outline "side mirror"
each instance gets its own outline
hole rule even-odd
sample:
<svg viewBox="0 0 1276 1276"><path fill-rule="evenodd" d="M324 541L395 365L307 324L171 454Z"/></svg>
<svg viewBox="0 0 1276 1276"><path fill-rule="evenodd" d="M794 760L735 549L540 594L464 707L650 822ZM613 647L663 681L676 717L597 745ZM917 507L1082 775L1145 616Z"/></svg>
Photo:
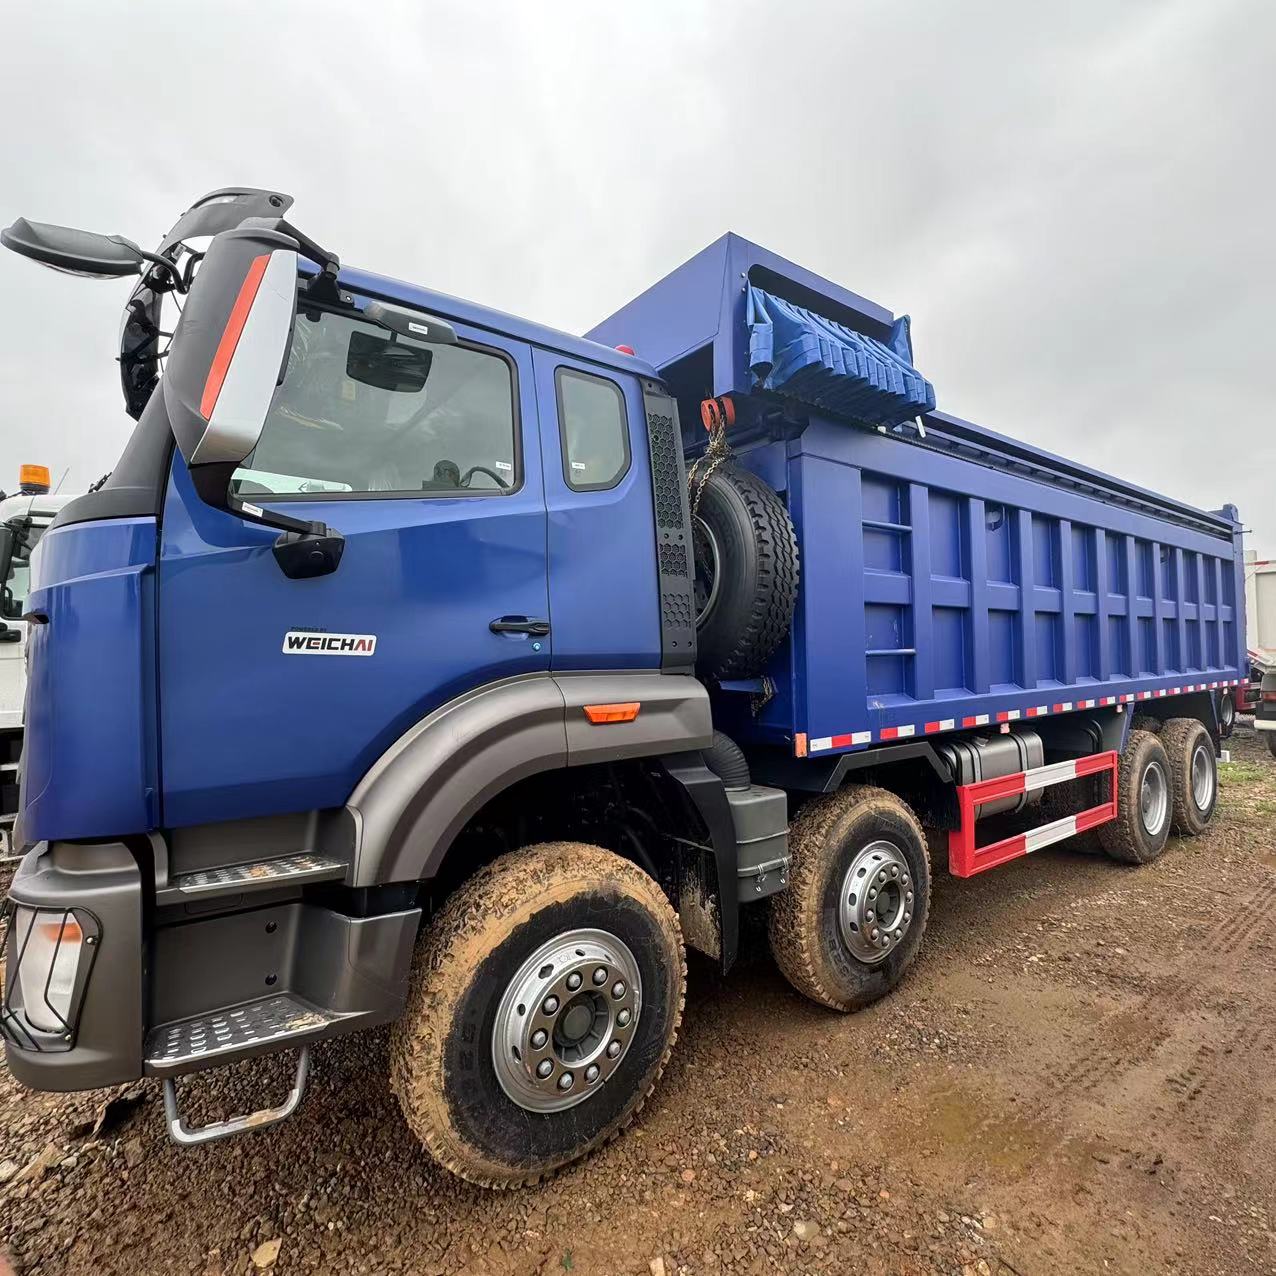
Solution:
<svg viewBox="0 0 1276 1276"><path fill-rule="evenodd" d="M188 466L196 492L207 504L283 532L274 549L282 570L291 577L315 576L335 570L344 542L327 525L293 518L231 495L231 475L256 447L286 369L298 304L298 241L276 230L242 226L214 237L190 288L172 342L162 382L164 401L177 446Z"/></svg>
<svg viewBox="0 0 1276 1276"><path fill-rule="evenodd" d="M0 232L0 243L11 250L56 270L91 278L112 278L137 274L149 257L138 246L121 236L111 236L18 218L12 225Z"/></svg>

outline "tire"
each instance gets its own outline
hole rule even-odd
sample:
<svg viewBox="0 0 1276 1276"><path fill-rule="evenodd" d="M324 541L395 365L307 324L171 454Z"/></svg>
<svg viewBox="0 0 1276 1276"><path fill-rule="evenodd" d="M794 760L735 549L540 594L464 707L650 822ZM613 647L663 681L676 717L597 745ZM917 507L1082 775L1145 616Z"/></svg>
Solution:
<svg viewBox="0 0 1276 1276"><path fill-rule="evenodd" d="M636 866L596 846L565 842L532 846L503 856L456 890L430 924L418 948L406 1010L393 1029L390 1081L409 1126L437 1161L462 1178L495 1189L535 1183L611 1140L633 1120L662 1074L677 1035L685 996L685 955L677 916L658 885ZM549 1082L537 1081L530 1063L551 1065ZM545 1018L542 1008L558 993L557 1013ZM607 1059L613 1043L627 1039L613 1063ZM570 1071L571 1096L556 1084ZM599 988L592 977L596 969L608 971ZM535 1043L543 1023L549 1045ZM598 1088L585 1089L593 1066ZM518 1006L530 1002L531 1014L518 1015Z"/></svg>
<svg viewBox="0 0 1276 1276"><path fill-rule="evenodd" d="M1159 735L1165 724L1161 719L1145 715L1137 715L1132 720L1130 729L1145 731Z"/></svg>
<svg viewBox="0 0 1276 1276"><path fill-rule="evenodd" d="M1229 689L1220 693L1217 709L1218 722L1220 738L1225 739L1230 737L1233 733L1235 726L1237 710L1234 692Z"/></svg>
<svg viewBox="0 0 1276 1276"><path fill-rule="evenodd" d="M796 990L818 1004L843 1012L859 1010L884 996L899 982L918 951L927 924L930 892L930 864L924 834L911 809L895 795L874 787L850 786L804 805L791 827L789 886L772 901L769 929L772 952L782 973ZM865 955L877 931L865 916L871 902L864 891L851 889L859 880L868 883L892 867L899 871L881 883L891 891L895 917L908 919L883 956L870 961Z"/></svg>
<svg viewBox="0 0 1276 1276"><path fill-rule="evenodd" d="M1276 758L1276 734L1268 732L1265 733L1269 750L1273 757Z"/></svg>
<svg viewBox="0 0 1276 1276"><path fill-rule="evenodd" d="M1159 857L1164 851L1170 831L1172 812L1172 784L1169 760L1159 738L1148 732L1131 729L1126 747L1119 761L1117 784L1117 819L1097 827L1100 843L1111 858L1128 864L1145 864ZM1152 785L1159 784L1163 800L1153 804L1148 817L1157 816L1154 827L1144 820L1142 802L1145 778Z"/></svg>
<svg viewBox="0 0 1276 1276"><path fill-rule="evenodd" d="M753 474L726 463L714 469L700 490L693 518L693 542L696 554L697 668L705 676L717 679L754 677L761 672L792 626L799 575L796 539L788 512L777 494Z"/></svg>
<svg viewBox="0 0 1276 1276"><path fill-rule="evenodd" d="M1173 809L1172 824L1175 831L1186 836L1197 836L1205 831L1214 815L1218 792L1218 783L1214 742L1207 728L1197 719L1177 718L1168 721L1160 738L1169 760Z"/></svg>

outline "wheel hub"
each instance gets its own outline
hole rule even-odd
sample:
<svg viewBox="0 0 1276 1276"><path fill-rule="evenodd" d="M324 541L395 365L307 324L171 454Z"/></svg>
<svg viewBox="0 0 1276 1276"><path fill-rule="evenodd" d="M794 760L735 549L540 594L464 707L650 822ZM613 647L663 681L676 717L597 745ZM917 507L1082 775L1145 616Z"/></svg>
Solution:
<svg viewBox="0 0 1276 1276"><path fill-rule="evenodd" d="M637 963L628 946L606 931L581 929L563 933L540 947L520 966L498 1003L492 1038L493 1065L501 1087L514 1102L528 1111L558 1111L577 1105L601 1088L622 1062L630 1046L641 1011L641 982Z"/></svg>
<svg viewBox="0 0 1276 1276"><path fill-rule="evenodd" d="M692 527L694 558L694 573L693 590L697 627L701 627L716 604L720 589L721 555L716 536L706 521L697 514L692 518Z"/></svg>
<svg viewBox="0 0 1276 1276"><path fill-rule="evenodd" d="M839 904L839 928L843 941L854 957L867 964L879 964L899 945L911 927L914 910L914 888L907 862L900 848L887 840L871 842L855 855L843 879Z"/></svg>
<svg viewBox="0 0 1276 1276"><path fill-rule="evenodd" d="M1198 810L1205 813L1214 797L1215 777L1214 759L1212 748L1204 743L1199 743L1193 754L1191 769L1191 783L1193 800Z"/></svg>
<svg viewBox="0 0 1276 1276"><path fill-rule="evenodd" d="M1158 762L1153 761L1149 763L1144 773L1140 788L1140 814L1144 829L1150 835L1155 836L1161 831L1168 813L1169 800L1168 795L1168 786L1164 770Z"/></svg>

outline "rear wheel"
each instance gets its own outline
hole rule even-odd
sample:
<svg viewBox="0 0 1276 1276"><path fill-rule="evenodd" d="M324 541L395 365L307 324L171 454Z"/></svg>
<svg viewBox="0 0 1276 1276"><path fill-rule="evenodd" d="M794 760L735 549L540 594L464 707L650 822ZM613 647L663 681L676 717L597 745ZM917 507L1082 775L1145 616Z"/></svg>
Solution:
<svg viewBox="0 0 1276 1276"><path fill-rule="evenodd" d="M1215 747L1209 732L1199 720L1182 718L1169 720L1160 738L1169 759L1173 809L1173 828L1180 833L1194 837L1205 831L1214 813L1218 792Z"/></svg>
<svg viewBox="0 0 1276 1276"><path fill-rule="evenodd" d="M1276 757L1276 733L1267 732L1266 735L1269 750L1273 757Z"/></svg>
<svg viewBox="0 0 1276 1276"><path fill-rule="evenodd" d="M457 890L431 924L419 948L408 1004L393 1033L391 1081L407 1122L435 1158L459 1176L492 1188L535 1182L610 1140L634 1118L662 1072L676 1038L685 992L685 961L678 919L658 885L639 868L600 848L574 842L529 847L501 858Z"/></svg>
<svg viewBox="0 0 1276 1276"><path fill-rule="evenodd" d="M1142 864L1158 858L1164 850L1170 831L1172 804L1169 760L1159 738L1145 731L1132 730L1119 762L1117 782L1117 819L1098 827L1099 841L1111 857L1125 863Z"/></svg>
<svg viewBox="0 0 1276 1276"><path fill-rule="evenodd" d="M851 786L808 803L793 822L790 834L791 865L788 888L773 900L770 922L771 947L779 968L795 989L819 1004L841 1011L858 1010L883 996L898 983L919 949L929 913L930 869L924 834L911 810L896 796L878 788Z"/></svg>

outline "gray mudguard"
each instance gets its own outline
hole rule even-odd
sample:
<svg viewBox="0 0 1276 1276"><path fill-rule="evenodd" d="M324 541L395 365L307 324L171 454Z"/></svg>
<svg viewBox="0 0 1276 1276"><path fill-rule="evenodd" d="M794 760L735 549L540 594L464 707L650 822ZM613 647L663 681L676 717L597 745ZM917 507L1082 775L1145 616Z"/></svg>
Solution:
<svg viewBox="0 0 1276 1276"><path fill-rule="evenodd" d="M712 742L712 723L707 691L694 677L649 671L530 674L481 687L443 705L403 735L372 767L325 830L324 842L335 849L353 850L349 883L355 886L432 878L461 828L487 801L525 776L558 768L705 748ZM633 721L595 725L585 715L585 705L631 703L641 706Z"/></svg>

